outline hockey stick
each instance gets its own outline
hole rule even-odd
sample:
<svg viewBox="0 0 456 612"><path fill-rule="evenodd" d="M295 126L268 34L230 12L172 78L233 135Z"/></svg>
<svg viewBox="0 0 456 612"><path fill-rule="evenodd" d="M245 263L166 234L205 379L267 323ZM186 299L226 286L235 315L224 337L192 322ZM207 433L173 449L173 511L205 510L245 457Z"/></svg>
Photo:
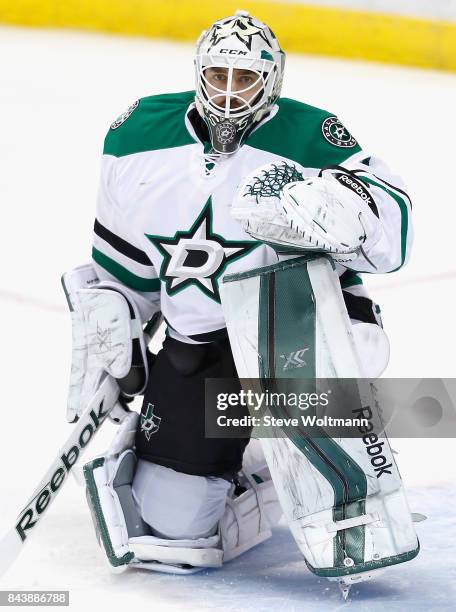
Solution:
<svg viewBox="0 0 456 612"><path fill-rule="evenodd" d="M7 571L22 551L23 546L33 533L38 522L50 506L82 452L88 445L116 403L119 393L119 388L115 379L107 374L83 415L78 421L69 437L28 501L18 517L13 528L0 540L0 577Z"/></svg>
<svg viewBox="0 0 456 612"><path fill-rule="evenodd" d="M14 527L0 540L0 578L8 570L22 551L23 546L33 533L36 526L61 489L68 475L105 420L116 404L120 390L116 380L112 377L106 374L86 410L77 421L69 437L30 498L16 520ZM151 341L160 328L163 320L161 313L156 313L146 326L144 332L147 342Z"/></svg>

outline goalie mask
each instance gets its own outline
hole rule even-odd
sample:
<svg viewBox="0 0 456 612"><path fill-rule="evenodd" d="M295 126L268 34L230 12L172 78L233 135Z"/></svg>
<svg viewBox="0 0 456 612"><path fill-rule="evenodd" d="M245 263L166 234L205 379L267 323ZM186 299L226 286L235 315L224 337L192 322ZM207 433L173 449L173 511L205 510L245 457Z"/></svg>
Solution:
<svg viewBox="0 0 456 612"><path fill-rule="evenodd" d="M245 11L237 11L235 15L215 22L208 30L203 32L198 41L195 61L196 83L196 108L208 126L212 147L216 153L231 154L237 151L251 130L271 109L280 94L283 77L285 57L273 32L263 23L252 17Z"/></svg>

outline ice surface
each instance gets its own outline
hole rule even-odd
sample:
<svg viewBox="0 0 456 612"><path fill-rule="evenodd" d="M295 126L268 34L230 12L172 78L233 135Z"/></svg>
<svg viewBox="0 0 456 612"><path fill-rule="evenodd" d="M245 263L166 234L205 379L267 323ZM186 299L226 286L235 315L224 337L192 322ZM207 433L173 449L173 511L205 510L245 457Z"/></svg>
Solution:
<svg viewBox="0 0 456 612"><path fill-rule="evenodd" d="M110 123L138 97L154 93L192 89L192 50L191 46L63 32L2 28L0 32L0 117L0 198L2 214L0 305L2 408L0 415L2 493L0 497L1 532L6 530L54 457L70 427L63 419L70 355L70 323L59 281L60 273L88 259L102 139ZM400 451L398 462L409 491L411 509L430 518L417 526L423 551L415 561L390 570L374 582L353 587L348 604L343 604L336 585L310 575L284 525L275 531L273 539L220 569L186 577L169 576L139 571L110 576L97 549L82 490L71 479L15 565L0 583L1 589L71 589L71 606L75 611L98 605L105 609L158 610L340 610L451 610L456 609L456 473L453 441L400 441L393 444ZM456 211L454 190L456 127L456 75L342 61L289 56L284 94L336 112L365 147L382 156L403 176L414 198L415 248L410 265L396 274L367 279L372 295L380 303L393 350L387 376L454 376L456 262L454 254ZM107 423L89 454L105 447L115 427Z"/></svg>

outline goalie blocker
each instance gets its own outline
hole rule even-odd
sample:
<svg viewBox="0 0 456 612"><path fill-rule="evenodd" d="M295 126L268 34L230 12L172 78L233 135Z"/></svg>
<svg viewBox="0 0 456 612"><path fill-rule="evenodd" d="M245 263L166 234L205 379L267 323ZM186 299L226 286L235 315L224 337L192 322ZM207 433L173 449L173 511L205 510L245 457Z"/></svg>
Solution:
<svg viewBox="0 0 456 612"><path fill-rule="evenodd" d="M286 520L309 568L316 574L338 581L344 589L353 583L370 578L374 571L412 559L418 554L419 546L401 479L387 437L377 436L387 470L383 470L379 478L362 437L332 439L328 437L313 438L295 428L285 432L288 437L274 437L261 440L263 448ZM248 272L225 276L220 291L232 350L239 376L246 379L283 378L357 378L363 406L370 406L373 432L381 432L382 427L377 409L366 392L361 377L363 373L356 349L352 326L343 299L339 281L329 257L311 254ZM306 367L284 369L284 357L298 351L306 346ZM243 303L243 317L239 316L239 303Z"/></svg>

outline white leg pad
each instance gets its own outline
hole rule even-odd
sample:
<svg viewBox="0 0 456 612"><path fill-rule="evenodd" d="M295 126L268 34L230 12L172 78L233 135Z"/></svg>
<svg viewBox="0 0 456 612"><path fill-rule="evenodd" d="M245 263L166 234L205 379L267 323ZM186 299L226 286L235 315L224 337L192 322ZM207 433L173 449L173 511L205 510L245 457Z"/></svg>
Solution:
<svg viewBox="0 0 456 612"><path fill-rule="evenodd" d="M99 543L104 550L110 569L115 572L123 571L129 567L138 567L168 573L188 574L210 567L218 567L267 539L271 536L271 527L277 523L282 513L259 440L251 440L244 455L244 469L239 474L238 484L231 487L224 514L219 522L217 533L209 537L194 539L165 539L152 535L139 515L135 525L134 507L127 519L124 512L126 499L132 502L125 493L119 493L119 478L121 486L130 486L131 482L122 475L121 464L131 453L134 457L132 447L138 414L132 413L120 426L117 435L106 453L86 464L84 468L88 499ZM131 536L135 528L141 535ZM235 495L238 491L240 486L242 493Z"/></svg>
<svg viewBox="0 0 456 612"><path fill-rule="evenodd" d="M86 484L87 498L99 544L104 550L110 569L115 572L124 571L134 555L130 550L128 543L128 533L124 513L117 493L113 485L120 463L127 453L133 453L132 449L139 415L135 412L131 412L119 426L115 436L106 452L84 465L83 472Z"/></svg>
<svg viewBox="0 0 456 612"><path fill-rule="evenodd" d="M129 547L127 528L122 508L117 494L112 485L112 481L115 476L117 468L126 453L132 453L133 451L127 450L117 458L109 457L98 457L83 466L86 483L87 498L99 544L104 550L110 569L116 572L124 571L134 556Z"/></svg>
<svg viewBox="0 0 456 612"><path fill-rule="evenodd" d="M130 538L129 546L135 556L133 564L141 563L143 567L159 571L169 572L169 565L174 567L178 566L182 569L187 569L183 566L192 566L191 571L209 567L221 567L223 560L223 552L218 546L220 539L218 535L194 540L169 540L149 535L145 536ZM149 566L143 562L152 562L153 564Z"/></svg>

